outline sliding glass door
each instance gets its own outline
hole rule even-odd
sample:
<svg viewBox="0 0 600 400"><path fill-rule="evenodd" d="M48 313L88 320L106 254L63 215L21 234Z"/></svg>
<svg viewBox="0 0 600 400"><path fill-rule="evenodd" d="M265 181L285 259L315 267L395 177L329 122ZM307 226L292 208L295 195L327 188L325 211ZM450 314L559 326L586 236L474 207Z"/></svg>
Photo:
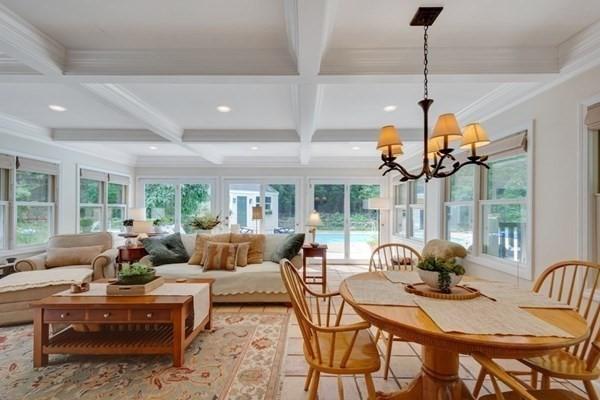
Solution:
<svg viewBox="0 0 600 400"><path fill-rule="evenodd" d="M357 182L320 182L315 180L310 183L311 202L314 208L320 214L322 225L318 227L316 241L328 245L328 258L340 260L367 260L378 243L378 226L377 211L367 209L367 199L381 197L381 184L367 182L363 183Z"/></svg>

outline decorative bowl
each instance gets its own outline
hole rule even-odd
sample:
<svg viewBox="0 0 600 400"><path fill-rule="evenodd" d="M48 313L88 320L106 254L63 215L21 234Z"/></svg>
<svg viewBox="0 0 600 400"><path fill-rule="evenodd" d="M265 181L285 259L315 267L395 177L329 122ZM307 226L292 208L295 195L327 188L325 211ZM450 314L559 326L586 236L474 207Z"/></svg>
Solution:
<svg viewBox="0 0 600 400"><path fill-rule="evenodd" d="M440 288L439 279L439 272L435 271L430 271L418 269L419 276L426 285L435 290L444 291ZM464 275L457 275L454 273L450 273L450 280L448 289L450 289L457 285L462 279Z"/></svg>
<svg viewBox="0 0 600 400"><path fill-rule="evenodd" d="M121 285L143 285L155 279L156 275L155 270L151 270L144 274L136 275L122 276L120 273L119 275L117 283Z"/></svg>

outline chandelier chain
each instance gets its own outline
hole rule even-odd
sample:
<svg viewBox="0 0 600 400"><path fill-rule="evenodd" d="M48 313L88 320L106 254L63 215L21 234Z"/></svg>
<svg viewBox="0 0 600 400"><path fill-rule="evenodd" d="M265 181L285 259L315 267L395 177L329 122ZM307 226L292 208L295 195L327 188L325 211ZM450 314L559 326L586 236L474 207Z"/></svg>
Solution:
<svg viewBox="0 0 600 400"><path fill-rule="evenodd" d="M424 62L423 60L424 70L423 72L424 76L424 99L428 99L428 71L429 73L428 66L428 30L429 26L425 25L424 28L424 44L423 48L424 52Z"/></svg>

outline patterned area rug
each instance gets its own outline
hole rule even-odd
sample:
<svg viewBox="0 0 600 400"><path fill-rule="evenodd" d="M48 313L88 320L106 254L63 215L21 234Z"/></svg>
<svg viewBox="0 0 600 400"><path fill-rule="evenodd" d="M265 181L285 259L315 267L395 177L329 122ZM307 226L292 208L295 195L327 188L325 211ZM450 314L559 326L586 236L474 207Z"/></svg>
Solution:
<svg viewBox="0 0 600 400"><path fill-rule="evenodd" d="M181 368L172 368L170 357L149 356L113 358L106 356L94 356L90 357L51 355L49 366L37 369L32 367L32 325L0 328L0 400L28 399L67 400L76 399L197 400L249 400L272 399L277 388L289 314L214 313L213 331L201 333L188 348L185 355L185 366Z"/></svg>

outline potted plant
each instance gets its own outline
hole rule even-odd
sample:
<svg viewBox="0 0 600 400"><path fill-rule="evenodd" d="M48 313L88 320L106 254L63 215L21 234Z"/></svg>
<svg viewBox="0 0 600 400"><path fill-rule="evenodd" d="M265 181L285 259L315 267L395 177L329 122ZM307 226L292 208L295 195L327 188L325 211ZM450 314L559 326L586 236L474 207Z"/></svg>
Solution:
<svg viewBox="0 0 600 400"><path fill-rule="evenodd" d="M153 225L155 233L161 233L162 231L162 222L160 218L153 220Z"/></svg>
<svg viewBox="0 0 600 400"><path fill-rule="evenodd" d="M433 289L438 290L444 293L450 293L452 288L460 282L465 272L464 267L456 263L455 259L444 259L430 256L422 259L417 265L419 277L423 280L423 282Z"/></svg>
<svg viewBox="0 0 600 400"><path fill-rule="evenodd" d="M121 270L118 275L118 284L129 285L142 285L147 283L151 281L156 277L154 268L145 265L140 263L134 263L128 266L124 266Z"/></svg>
<svg viewBox="0 0 600 400"><path fill-rule="evenodd" d="M200 233L210 233L212 229L218 226L221 222L219 215L213 216L210 214L206 214L202 216L197 216L193 217L189 224L193 229Z"/></svg>
<svg viewBox="0 0 600 400"><path fill-rule="evenodd" d="M127 220L123 220L123 226L124 226L127 233L132 233L133 231L133 226L134 220L132 219L125 219Z"/></svg>

